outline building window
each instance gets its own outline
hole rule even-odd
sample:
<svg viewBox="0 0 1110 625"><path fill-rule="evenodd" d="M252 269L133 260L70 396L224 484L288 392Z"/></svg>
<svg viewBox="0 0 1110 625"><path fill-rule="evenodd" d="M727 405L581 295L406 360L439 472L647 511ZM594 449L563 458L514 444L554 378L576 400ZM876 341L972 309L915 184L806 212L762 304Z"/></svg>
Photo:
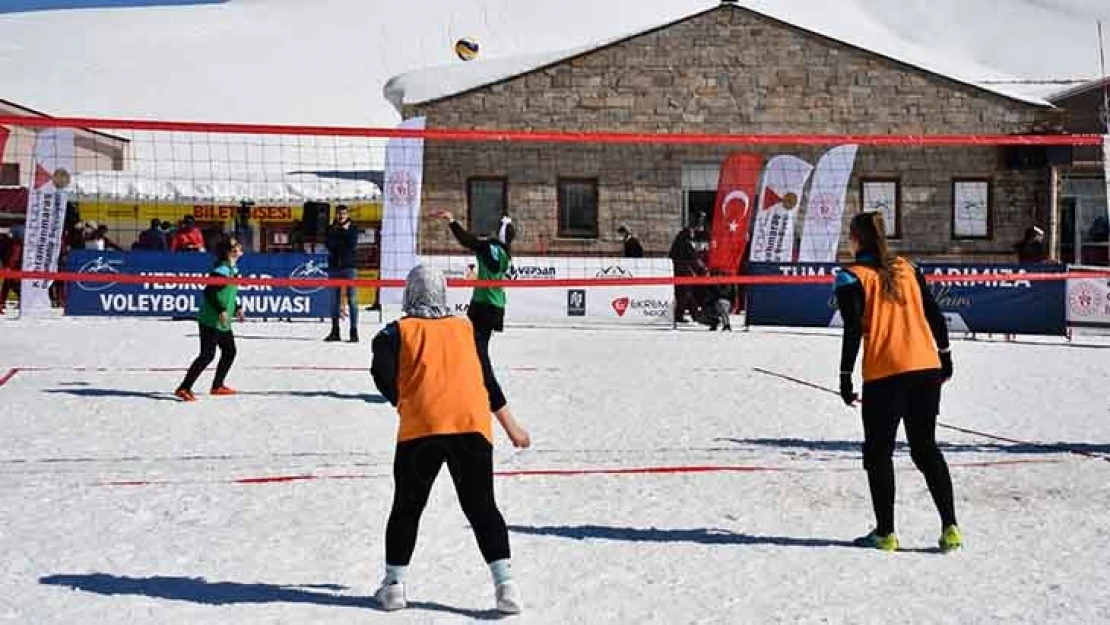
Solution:
<svg viewBox="0 0 1110 625"><path fill-rule="evenodd" d="M991 239L992 187L990 178L954 178L952 184L952 239Z"/></svg>
<svg viewBox="0 0 1110 625"><path fill-rule="evenodd" d="M0 186L12 186L16 187L20 186L20 167L18 163L5 163L0 166Z"/></svg>
<svg viewBox="0 0 1110 625"><path fill-rule="evenodd" d="M559 178L557 183L558 189L558 238L598 238L598 182L596 178Z"/></svg>
<svg viewBox="0 0 1110 625"><path fill-rule="evenodd" d="M485 234L498 231L501 217L507 213L507 182L505 177L472 177L467 180L468 215L467 224L470 231L476 234Z"/></svg>
<svg viewBox="0 0 1110 625"><path fill-rule="evenodd" d="M891 177L861 177L861 212L879 212L883 215L885 230L885 234L888 239L898 239L902 237L901 220L901 187L899 178Z"/></svg>

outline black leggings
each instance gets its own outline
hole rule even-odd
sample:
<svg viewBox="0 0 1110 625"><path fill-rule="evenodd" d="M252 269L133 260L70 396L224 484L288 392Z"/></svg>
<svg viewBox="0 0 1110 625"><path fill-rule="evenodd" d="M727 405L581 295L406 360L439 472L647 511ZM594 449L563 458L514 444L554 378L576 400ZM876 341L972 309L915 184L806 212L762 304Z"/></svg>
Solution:
<svg viewBox="0 0 1110 625"><path fill-rule="evenodd" d="M223 386L228 373L237 353L234 337L232 331L223 331L198 323L200 338L200 353L193 362L179 388L191 391L193 385L199 376L214 358L217 346L220 350L220 357L211 388L216 389Z"/></svg>
<svg viewBox="0 0 1110 625"><path fill-rule="evenodd" d="M505 522L494 500L492 446L480 433L435 435L398 443L394 461L394 494L392 508L386 528L386 564L398 566L408 566L415 547L419 521L442 463L447 463L460 505L472 528L486 563L510 557L509 539Z"/></svg>
<svg viewBox="0 0 1110 625"><path fill-rule="evenodd" d="M491 410L496 411L507 403L506 399L493 370L489 353L489 343L493 333L493 329L475 323L474 328L476 344L485 382L491 401Z"/></svg>
<svg viewBox="0 0 1110 625"><path fill-rule="evenodd" d="M892 459L899 422L904 418L906 435L910 446L912 460L925 479L944 526L956 524L952 484L947 463L936 442L935 433L941 391L940 370L928 370L897 375L863 384L862 410L865 438L863 444L863 461L868 477L878 534L887 535L894 531L895 478Z"/></svg>

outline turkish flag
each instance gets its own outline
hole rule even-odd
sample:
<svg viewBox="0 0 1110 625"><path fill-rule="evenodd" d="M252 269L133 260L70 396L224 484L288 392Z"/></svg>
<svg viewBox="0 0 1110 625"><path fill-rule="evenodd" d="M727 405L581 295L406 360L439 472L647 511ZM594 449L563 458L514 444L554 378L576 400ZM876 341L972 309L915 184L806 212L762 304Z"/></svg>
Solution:
<svg viewBox="0 0 1110 625"><path fill-rule="evenodd" d="M710 270L718 269L729 275L737 274L748 242L749 233L759 176L763 165L763 158L760 154L744 153L732 153L722 164L712 220L708 266Z"/></svg>

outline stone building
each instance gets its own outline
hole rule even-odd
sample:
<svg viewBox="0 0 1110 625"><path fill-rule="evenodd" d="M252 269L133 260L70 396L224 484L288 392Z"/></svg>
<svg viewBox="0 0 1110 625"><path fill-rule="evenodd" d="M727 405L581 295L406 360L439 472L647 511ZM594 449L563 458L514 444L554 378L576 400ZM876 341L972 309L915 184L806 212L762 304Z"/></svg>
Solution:
<svg viewBox="0 0 1110 625"><path fill-rule="evenodd" d="M1059 256L1062 261L1072 263L1105 265L1110 263L1110 222L1107 217L1108 183L1105 177L1107 156L1096 146L1075 147L1065 159L1069 164L1060 171L1060 195L1057 231L1059 242ZM1065 111L1063 125L1066 132L1077 134L1110 134L1110 77L1079 85L1051 95L1047 99Z"/></svg>
<svg viewBox="0 0 1110 625"><path fill-rule="evenodd" d="M417 71L392 78L384 91L405 118L425 115L428 128L636 133L921 135L926 134L1023 134L1057 126L1061 111L1047 101L976 83L958 73L958 61L941 68L933 55L867 48L726 2L688 17L595 46L527 59L499 59ZM425 142L423 204L426 209L449 208L477 230L492 231L502 210L507 210L521 227L515 254L595 255L620 253L615 229L625 223L637 233L649 255L665 255L676 232L694 213L711 211L720 163L734 150L795 155L813 163L831 146L640 143L477 142L430 140ZM897 249L923 258L1012 261L1012 247L1027 226L1046 221L1050 202L1048 166L1016 166L1002 147L969 145L943 148L861 146L851 174L844 223L861 207L863 181L889 182L897 202L888 225ZM956 222L952 189L961 178L985 183L989 202L983 223ZM458 251L441 224L423 222L420 243L425 254Z"/></svg>

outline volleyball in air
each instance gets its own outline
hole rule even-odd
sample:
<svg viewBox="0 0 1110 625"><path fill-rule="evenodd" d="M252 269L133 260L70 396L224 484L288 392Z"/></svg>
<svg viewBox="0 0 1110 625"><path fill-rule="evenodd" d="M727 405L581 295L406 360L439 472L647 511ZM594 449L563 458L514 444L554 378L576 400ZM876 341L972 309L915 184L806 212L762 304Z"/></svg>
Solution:
<svg viewBox="0 0 1110 625"><path fill-rule="evenodd" d="M455 44L455 53L462 61L470 61L477 57L479 50L479 44L470 38L460 38Z"/></svg>

